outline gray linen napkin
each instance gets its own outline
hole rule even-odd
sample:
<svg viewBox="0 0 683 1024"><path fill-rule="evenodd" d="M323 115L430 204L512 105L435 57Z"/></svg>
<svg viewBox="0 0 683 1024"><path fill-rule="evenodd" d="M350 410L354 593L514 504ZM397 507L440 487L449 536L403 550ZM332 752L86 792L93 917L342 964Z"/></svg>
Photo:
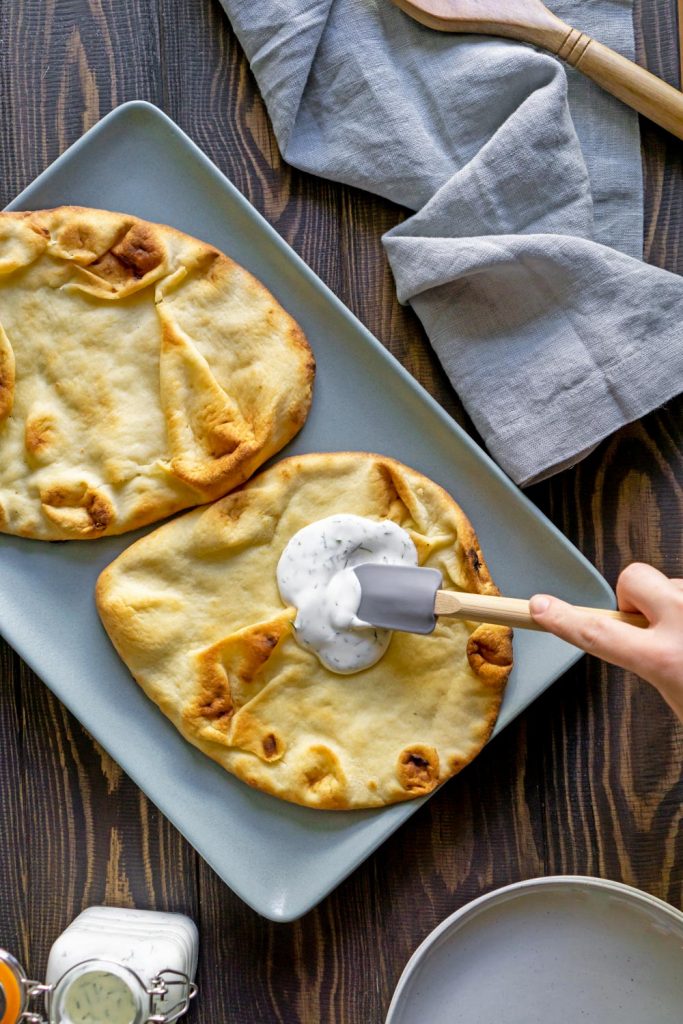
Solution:
<svg viewBox="0 0 683 1024"><path fill-rule="evenodd" d="M543 52L509 41L445 35L420 27L385 0L221 0L243 45L263 95L285 160L301 169L372 191L417 211L383 237L402 303L411 303L490 453L517 483L528 484L577 461L613 430L666 402L683 388L683 347L679 341L683 307L683 279L642 263L642 188L637 117L582 76ZM631 0L550 0L549 6L571 23L632 58L633 44Z"/></svg>

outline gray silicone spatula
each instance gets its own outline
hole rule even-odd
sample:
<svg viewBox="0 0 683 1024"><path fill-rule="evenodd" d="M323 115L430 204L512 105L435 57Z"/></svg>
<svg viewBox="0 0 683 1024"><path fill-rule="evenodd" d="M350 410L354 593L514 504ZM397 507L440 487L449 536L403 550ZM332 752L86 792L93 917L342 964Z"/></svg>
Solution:
<svg viewBox="0 0 683 1024"><path fill-rule="evenodd" d="M438 616L443 615L459 619L542 631L543 627L531 617L528 600L468 593L441 589L443 581L441 573L433 568L365 563L353 568L361 586L361 600L357 614L360 619L373 625L400 631L427 634L434 630ZM641 627L647 627L648 621L640 615L599 608L581 609Z"/></svg>

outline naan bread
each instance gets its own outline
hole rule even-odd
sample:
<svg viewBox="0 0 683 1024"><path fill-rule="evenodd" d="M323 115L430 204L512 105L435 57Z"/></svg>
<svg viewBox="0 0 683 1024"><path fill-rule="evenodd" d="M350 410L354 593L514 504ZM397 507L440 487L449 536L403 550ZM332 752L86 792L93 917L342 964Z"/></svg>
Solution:
<svg viewBox="0 0 683 1024"><path fill-rule="evenodd" d="M133 216L97 210L65 207L36 213L0 214L0 531L42 539L89 539L128 531L188 507L219 498L246 479L301 428L310 406L314 361L300 328L257 280L217 250L169 227L148 223Z"/></svg>
<svg viewBox="0 0 683 1024"><path fill-rule="evenodd" d="M426 477L387 457L362 453L308 454L284 460L223 500L170 522L130 547L102 573L97 586L97 604L108 634L137 681L191 743L249 784L281 798L316 808L357 808L383 805L421 796L463 768L482 749L494 726L512 662L510 629L442 619L431 637L396 632L384 657L373 667L348 677L332 674L292 637L293 607L283 607L276 583L276 564L290 537L307 523L341 512L393 520L410 533L422 564L440 568L446 588L497 594L469 521L448 494Z"/></svg>

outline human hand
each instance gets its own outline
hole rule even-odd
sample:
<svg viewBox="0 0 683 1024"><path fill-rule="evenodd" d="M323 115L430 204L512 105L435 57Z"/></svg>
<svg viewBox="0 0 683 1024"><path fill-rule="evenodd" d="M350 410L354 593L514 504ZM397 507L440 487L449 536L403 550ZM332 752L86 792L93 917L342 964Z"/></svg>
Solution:
<svg viewBox="0 0 683 1024"><path fill-rule="evenodd" d="M580 610L556 598L539 594L531 598L530 609L532 616L541 626L559 637L608 662L636 673L656 687L677 715L683 722L683 579L669 579L653 567L634 562L622 572L617 582L616 591L619 610L642 613L650 623L646 629Z"/></svg>

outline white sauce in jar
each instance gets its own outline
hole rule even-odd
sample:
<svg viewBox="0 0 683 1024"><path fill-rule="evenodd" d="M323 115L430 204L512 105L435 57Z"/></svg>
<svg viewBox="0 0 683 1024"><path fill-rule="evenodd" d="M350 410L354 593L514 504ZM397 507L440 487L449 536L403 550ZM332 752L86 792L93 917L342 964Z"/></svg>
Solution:
<svg viewBox="0 0 683 1024"><path fill-rule="evenodd" d="M133 1024L137 1016L137 1010L131 991L122 978L106 971L94 970L83 974L76 978L69 987L65 997L64 1006L70 1024Z"/></svg>
<svg viewBox="0 0 683 1024"><path fill-rule="evenodd" d="M280 558L277 568L278 587L283 601L298 608L294 626L297 641L316 655L324 666L334 673L351 674L372 666L382 657L388 647L392 633L364 622L357 617L361 596L360 583L351 568L364 563L417 565L417 551L408 533L391 520L376 521L352 514L339 514L312 523L298 531L289 541Z"/></svg>

